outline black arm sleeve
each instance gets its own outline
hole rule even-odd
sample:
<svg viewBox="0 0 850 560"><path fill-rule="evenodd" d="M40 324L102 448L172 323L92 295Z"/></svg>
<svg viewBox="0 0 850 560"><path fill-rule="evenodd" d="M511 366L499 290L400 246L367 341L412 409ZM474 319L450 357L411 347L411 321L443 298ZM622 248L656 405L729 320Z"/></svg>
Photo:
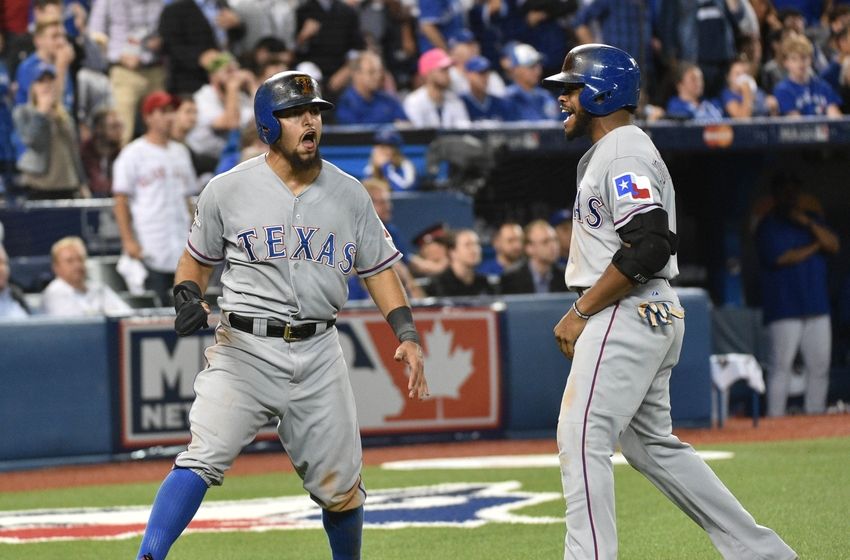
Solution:
<svg viewBox="0 0 850 560"><path fill-rule="evenodd" d="M659 207L650 211L636 215L624 226L616 231L625 244L615 254L611 263L622 273L636 282L642 284L646 283L651 277L666 265L671 255L675 252L673 240L675 236L669 229L669 225L667 212Z"/></svg>

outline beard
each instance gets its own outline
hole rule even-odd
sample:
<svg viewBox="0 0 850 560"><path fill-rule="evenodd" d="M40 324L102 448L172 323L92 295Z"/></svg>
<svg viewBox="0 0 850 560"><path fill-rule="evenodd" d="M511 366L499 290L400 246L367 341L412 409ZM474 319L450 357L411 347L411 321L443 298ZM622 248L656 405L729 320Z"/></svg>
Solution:
<svg viewBox="0 0 850 560"><path fill-rule="evenodd" d="M574 113L572 117L573 121L571 129L565 131L566 140L572 140L587 135L589 131L591 119L592 118L588 113L583 110L579 110Z"/></svg>
<svg viewBox="0 0 850 560"><path fill-rule="evenodd" d="M282 148L278 145L275 150L291 167L296 172L304 172L322 168L322 161L319 149L317 148L314 153L303 155L299 154L294 150L289 151Z"/></svg>

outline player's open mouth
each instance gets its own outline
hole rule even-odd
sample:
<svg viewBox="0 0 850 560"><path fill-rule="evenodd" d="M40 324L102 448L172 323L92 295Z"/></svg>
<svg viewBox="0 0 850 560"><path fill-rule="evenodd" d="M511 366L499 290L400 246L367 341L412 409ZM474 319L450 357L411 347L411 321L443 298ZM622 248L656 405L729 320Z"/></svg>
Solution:
<svg viewBox="0 0 850 560"><path fill-rule="evenodd" d="M311 150L315 149L316 145L316 141L317 135L315 131L309 131L302 136L301 143L306 149Z"/></svg>
<svg viewBox="0 0 850 560"><path fill-rule="evenodd" d="M561 109L563 115L564 113L565 117L563 121L564 125L566 125L569 120L573 117L574 113L563 107Z"/></svg>

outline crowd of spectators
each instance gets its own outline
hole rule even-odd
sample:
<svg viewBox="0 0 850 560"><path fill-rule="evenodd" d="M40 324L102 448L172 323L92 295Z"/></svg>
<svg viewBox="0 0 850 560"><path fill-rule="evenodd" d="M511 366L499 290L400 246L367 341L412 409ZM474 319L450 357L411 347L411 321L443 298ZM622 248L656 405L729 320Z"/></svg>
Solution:
<svg viewBox="0 0 850 560"><path fill-rule="evenodd" d="M561 118L555 99L539 87L541 76L558 70L564 53L575 44L594 41L621 47L637 58L643 73L642 118L697 120L804 115L840 116L850 105L850 6L842 1L808 2L797 0L655 0L650 2L551 0L383 0L21 0L3 3L0 23L0 170L3 189L33 198L110 196L111 165L118 151L144 132L141 108L145 96L160 90L195 106L185 108L197 116L173 132L190 150L200 188L211 174L238 163L251 144L251 99L259 82L284 69L303 69L322 81L325 95L340 106L330 117L333 124L460 128L477 126L479 122L554 121ZM391 181L393 189L410 189L399 182Z"/></svg>
<svg viewBox="0 0 850 560"><path fill-rule="evenodd" d="M837 0L821 4L787 0L655 0L650 2L551 0L23 0L2 3L0 23L0 189L21 199L113 197L124 256L143 263L148 284L165 300L177 249L158 246L185 227L191 209L184 211L183 198L197 194L211 176L263 151L253 124L252 97L259 83L280 70L299 69L315 76L338 109L327 114L329 124L374 127L373 149L361 176L377 201L424 184L406 153L400 129L420 127L464 128L510 121L559 121L562 117L554 97L539 86L542 76L559 71L563 54L576 43L603 42L626 49L640 62L643 78L639 116L645 119L706 120L805 115L839 116L850 107L850 6ZM520 224L488 224L483 230L421 235L421 252L405 251L407 273L433 294L439 285L469 285L504 293L503 273L524 265L522 285L539 287L566 264L572 220L566 210L563 217L522 229ZM482 253L478 235L491 231L495 256L482 268L475 261Z"/></svg>

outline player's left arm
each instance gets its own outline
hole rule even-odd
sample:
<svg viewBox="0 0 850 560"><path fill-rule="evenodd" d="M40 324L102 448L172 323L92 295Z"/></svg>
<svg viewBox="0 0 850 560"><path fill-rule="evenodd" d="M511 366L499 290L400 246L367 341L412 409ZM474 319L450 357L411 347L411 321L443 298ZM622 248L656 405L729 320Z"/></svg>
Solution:
<svg viewBox="0 0 850 560"><path fill-rule="evenodd" d="M392 328L400 342L394 357L396 361L403 361L408 365L410 372L408 387L409 391L409 398L417 397L421 400L429 396L429 392L424 370L424 361L418 333L413 322L412 311L400 280L394 269L390 267L378 273L365 278L365 285L373 300Z"/></svg>
<svg viewBox="0 0 850 560"><path fill-rule="evenodd" d="M661 208L654 208L646 212L636 215L626 224L617 230L623 245L614 255L611 262L594 285L584 292L554 328L555 337L562 352L571 359L574 352L575 343L590 317L626 296L636 285L645 283L666 265L671 255L675 252L673 236L668 228L669 222L667 212Z"/></svg>

